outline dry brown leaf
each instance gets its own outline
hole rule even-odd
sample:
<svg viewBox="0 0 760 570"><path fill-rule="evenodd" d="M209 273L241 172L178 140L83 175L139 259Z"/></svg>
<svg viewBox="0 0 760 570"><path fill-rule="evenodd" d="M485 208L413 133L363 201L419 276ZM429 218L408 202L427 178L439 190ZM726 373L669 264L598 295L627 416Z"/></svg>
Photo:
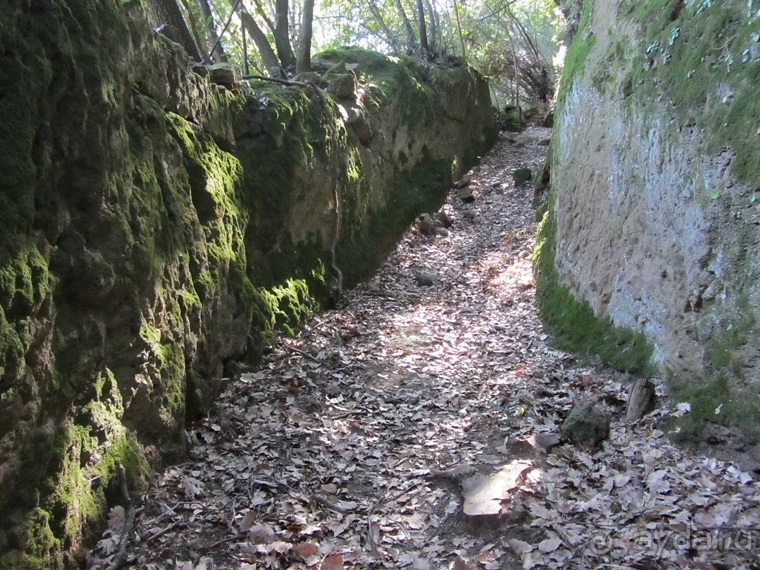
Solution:
<svg viewBox="0 0 760 570"><path fill-rule="evenodd" d="M324 557L320 565L319 570L344 570L344 562L342 554L338 553L331 553Z"/></svg>
<svg viewBox="0 0 760 570"><path fill-rule="evenodd" d="M316 543L308 542L304 542L293 545L293 551L299 556L303 558L308 558L314 556L319 553L319 547Z"/></svg>
<svg viewBox="0 0 760 570"><path fill-rule="evenodd" d="M256 511L250 509L241 520L238 524L239 528L241 532L247 532L255 523L258 517Z"/></svg>

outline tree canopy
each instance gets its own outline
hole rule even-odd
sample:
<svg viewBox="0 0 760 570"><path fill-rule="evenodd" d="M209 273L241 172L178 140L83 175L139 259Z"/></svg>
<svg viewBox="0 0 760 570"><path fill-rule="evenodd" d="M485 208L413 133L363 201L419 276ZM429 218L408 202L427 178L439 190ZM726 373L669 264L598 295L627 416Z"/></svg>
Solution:
<svg viewBox="0 0 760 570"><path fill-rule="evenodd" d="M175 3L179 6L192 37L189 53L207 62L230 61L252 73L284 78L311 70L311 52L348 45L370 48L385 53L404 53L431 61L464 62L475 67L491 80L494 102L500 107L508 103L531 106L547 103L552 96L557 72L554 59L559 49L558 32L563 19L552 0L362 0L358 3L344 0L263 0L151 0L151 4L160 6Z"/></svg>

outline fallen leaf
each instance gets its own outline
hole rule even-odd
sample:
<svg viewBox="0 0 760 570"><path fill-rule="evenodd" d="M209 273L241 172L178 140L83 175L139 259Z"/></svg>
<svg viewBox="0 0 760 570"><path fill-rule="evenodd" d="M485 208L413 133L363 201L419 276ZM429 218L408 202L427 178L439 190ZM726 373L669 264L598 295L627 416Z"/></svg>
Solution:
<svg viewBox="0 0 760 570"><path fill-rule="evenodd" d="M293 545L293 551L299 556L303 558L308 558L314 556L319 553L319 547L317 544L309 542L304 542Z"/></svg>
<svg viewBox="0 0 760 570"><path fill-rule="evenodd" d="M543 553L549 553L554 551L562 545L562 541L558 539L554 538L552 539L548 539L541 541L538 545L538 549Z"/></svg>
<svg viewBox="0 0 760 570"><path fill-rule="evenodd" d="M238 524L240 531L247 532L255 523L258 517L256 511L250 509L241 520Z"/></svg>
<svg viewBox="0 0 760 570"><path fill-rule="evenodd" d="M339 553L332 553L325 556L320 565L320 570L344 570L344 565L343 556Z"/></svg>
<svg viewBox="0 0 760 570"><path fill-rule="evenodd" d="M531 552L535 547L526 542L518 539L508 539L507 543L513 551L517 554L522 555Z"/></svg>

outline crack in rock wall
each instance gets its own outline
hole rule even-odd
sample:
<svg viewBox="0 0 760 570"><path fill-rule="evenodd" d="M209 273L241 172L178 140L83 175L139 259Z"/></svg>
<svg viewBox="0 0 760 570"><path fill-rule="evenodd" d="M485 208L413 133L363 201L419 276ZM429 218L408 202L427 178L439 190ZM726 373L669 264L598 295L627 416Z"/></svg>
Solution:
<svg viewBox="0 0 760 570"><path fill-rule="evenodd" d="M312 88L256 84L254 89L212 84L205 68L191 66L180 47L152 31L138 4L109 0L9 0L0 23L0 421L0 565L4 568L51 568L76 566L82 547L104 519L105 506L118 500L117 465L123 463L133 486L138 489L154 465L182 456L186 419L207 411L224 375L234 372L232 361L261 352L277 329L292 329L327 301L329 291L328 252L335 223L333 189L338 185L342 226L336 258L349 284L371 271L413 216L442 203L453 173L468 168L495 138L496 128L485 80L468 68L445 69L353 49L322 55L323 67L338 75L342 62L356 60L362 69L354 96L320 98Z"/></svg>

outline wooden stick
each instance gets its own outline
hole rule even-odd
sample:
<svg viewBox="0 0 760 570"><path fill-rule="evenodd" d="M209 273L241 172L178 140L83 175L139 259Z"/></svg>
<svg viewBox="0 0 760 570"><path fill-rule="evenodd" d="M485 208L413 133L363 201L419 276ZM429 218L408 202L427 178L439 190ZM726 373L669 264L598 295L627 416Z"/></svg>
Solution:
<svg viewBox="0 0 760 570"><path fill-rule="evenodd" d="M187 526L184 522L180 521L176 521L152 535L147 538L143 540L143 544L146 544L156 539L170 531L176 528L181 528Z"/></svg>
<svg viewBox="0 0 760 570"><path fill-rule="evenodd" d="M127 548L135 517L135 510L129 494L125 469L123 465L119 462L118 471L121 491L127 514L118 550L107 570L117 570L123 565L126 560L127 554Z"/></svg>
<svg viewBox="0 0 760 570"><path fill-rule="evenodd" d="M316 363L323 364L325 363L315 357L301 350L286 343L283 343L284 346L291 351L304 357Z"/></svg>

